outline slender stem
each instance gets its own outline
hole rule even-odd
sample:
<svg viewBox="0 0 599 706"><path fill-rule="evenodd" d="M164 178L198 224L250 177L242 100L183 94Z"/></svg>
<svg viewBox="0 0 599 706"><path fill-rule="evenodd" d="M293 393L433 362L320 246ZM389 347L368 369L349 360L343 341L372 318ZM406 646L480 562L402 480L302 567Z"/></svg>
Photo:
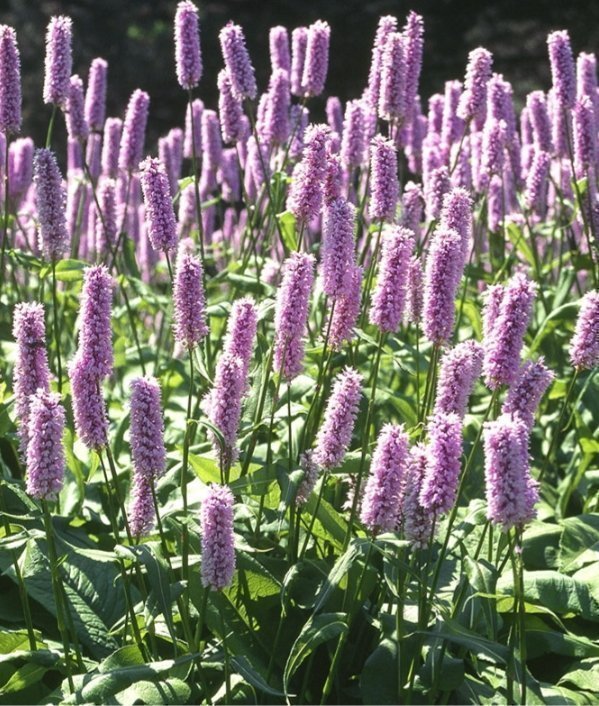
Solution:
<svg viewBox="0 0 599 706"><path fill-rule="evenodd" d="M192 350L189 351L190 374L190 382L188 398L185 433L183 449L183 460L181 468L180 484L183 504L183 508L184 520L182 530L182 569L183 579L187 580L189 576L189 541L188 514L187 477L191 434L192 407L194 387L194 367Z"/></svg>
<svg viewBox="0 0 599 706"><path fill-rule="evenodd" d="M222 635L222 640L224 656L225 685L226 693L226 703L231 705L231 688L230 667L229 654L226 636L226 630L222 608L220 612Z"/></svg>
<svg viewBox="0 0 599 706"><path fill-rule="evenodd" d="M307 547L311 538L315 522L321 502L328 478L328 474L325 468L325 470L322 477L321 484L314 511L311 516L307 534L306 534L300 555L300 561L303 561Z"/></svg>
<svg viewBox="0 0 599 706"><path fill-rule="evenodd" d="M11 553L19 590L20 598L27 631L30 649L32 651L38 650L33 626L28 596L20 567L17 553L14 549ZM3 488L0 488L0 508L6 537L10 537L12 534L9 518L5 515L6 511L4 500Z"/></svg>
<svg viewBox="0 0 599 706"><path fill-rule="evenodd" d="M354 494L349 521L343 546L343 552L347 549L351 536L353 524L355 520L360 496L361 485L365 467L365 460L370 437L370 425L373 411L378 379L379 370L385 336L384 331L379 331L379 336L372 378L373 379L371 393L367 412L366 421L363 432L361 459L354 489Z"/></svg>
<svg viewBox="0 0 599 706"><path fill-rule="evenodd" d="M195 132L195 123L193 115L193 99L191 89L188 90L188 107L190 116L190 120L192 141L192 165L194 185L194 193L196 210L196 214L198 222L198 231L203 274L205 271L204 231L203 226L201 202L199 188L199 176L197 166L196 149L197 141Z"/></svg>
<svg viewBox="0 0 599 706"><path fill-rule="evenodd" d="M5 258L8 236L9 204L9 142L8 135L5 135L5 142L4 167L4 180L5 184L4 203L4 213L2 235L2 240L0 260L0 295L5 278L4 275L5 262Z"/></svg>
<svg viewBox="0 0 599 706"><path fill-rule="evenodd" d="M370 262L368 268L366 280L361 307L360 327L363 328L366 321L366 313L372 285L372 281L374 276L374 272L379 253L384 222L381 220L377 234L377 237L373 254Z"/></svg>
<svg viewBox="0 0 599 706"><path fill-rule="evenodd" d="M564 419L575 385L580 370L576 367L563 401L553 437L552 438L549 450L545 458L544 464L538 478L539 485L541 483L549 465L552 461L557 450L557 446L561 433Z"/></svg>
<svg viewBox="0 0 599 706"><path fill-rule="evenodd" d="M125 598L127 610L131 618L131 624L135 641L142 655L147 659L149 658L143 642L137 621L137 617L135 612L131 595L128 576L125 568L124 561L121 557L118 561ZM109 516L116 545L120 543L120 538L117 519L117 513L113 501L113 497L105 464L102 455L98 453L104 477L109 503Z"/></svg>
<svg viewBox="0 0 599 706"><path fill-rule="evenodd" d="M515 542L515 546L518 580L519 607L518 614L518 627L520 658L522 669L521 694L521 705L526 706L526 701L527 684L526 681L526 665L527 653L526 648L525 615L524 578L524 568L522 554L522 528L516 530Z"/></svg>
<svg viewBox="0 0 599 706"><path fill-rule="evenodd" d="M52 106L52 110L48 126L46 138L45 147L47 149L51 147L52 138L54 125L55 123L55 119L57 111L57 105L54 103Z"/></svg>
<svg viewBox="0 0 599 706"><path fill-rule="evenodd" d="M74 693L70 652L70 643L66 627L65 616L65 607L63 603L60 577L52 521L46 499L41 501L48 546L48 552L51 574L53 592L57 615L57 621L63 644L65 657L65 664L70 691Z"/></svg>
<svg viewBox="0 0 599 706"><path fill-rule="evenodd" d="M350 604L347 608L348 624L348 630L340 636L328 674L324 685L320 704L324 704L330 694L341 656L342 656L343 649L348 637L351 621L351 615L358 599L361 591L364 579L371 557L374 541L370 541L368 550L356 589ZM346 591L344 599L344 605L347 598L348 592Z"/></svg>
<svg viewBox="0 0 599 706"><path fill-rule="evenodd" d="M52 268L52 289L53 311L53 328L56 351L57 363L57 382L59 395L62 393L62 366L60 346L60 332L58 322L58 302L57 295L56 274L55 270L56 266L56 262L53 257L51 266Z"/></svg>

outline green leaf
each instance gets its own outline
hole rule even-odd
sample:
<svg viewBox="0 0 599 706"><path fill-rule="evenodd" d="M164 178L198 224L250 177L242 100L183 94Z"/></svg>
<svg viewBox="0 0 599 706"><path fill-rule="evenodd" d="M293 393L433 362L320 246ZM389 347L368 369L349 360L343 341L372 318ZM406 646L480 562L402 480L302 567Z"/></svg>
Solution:
<svg viewBox="0 0 599 706"><path fill-rule="evenodd" d="M189 664L200 656L196 653L181 656L175 660L167 660L132 666L112 669L106 672L101 671L94 674L79 675L75 676L75 693L65 699L65 703L108 703L111 697L134 684L144 681L159 682L161 676L166 675L177 666Z"/></svg>
<svg viewBox="0 0 599 706"><path fill-rule="evenodd" d="M583 690L588 690L595 693L599 684L599 659L594 658L580 661L577 669L572 670L563 675L559 680L558 684L568 684Z"/></svg>
<svg viewBox="0 0 599 706"><path fill-rule="evenodd" d="M254 669L247 657L243 655L231 657L231 663L237 671L248 683L264 693L274 696L285 696L284 692L271 688L263 676Z"/></svg>
<svg viewBox="0 0 599 706"><path fill-rule="evenodd" d="M526 601L533 604L539 605L552 611L559 615L570 614L576 614L588 620L599 622L599 606L591 595L587 586L583 583L571 577L561 574L556 571L544 570L542 571L525 571L523 580L524 584L524 596ZM513 577L509 574L504 574L497 583L497 592L513 595Z"/></svg>
<svg viewBox="0 0 599 706"><path fill-rule="evenodd" d="M0 693L4 696L18 692L40 681L47 671L47 668L41 665L28 663L20 667L14 672L10 678L0 689Z"/></svg>
<svg viewBox="0 0 599 706"><path fill-rule="evenodd" d="M75 547L62 539L60 532L56 531L59 558L64 557L59 570L76 631L80 640L95 657L102 657L116 647L115 641L110 635L110 628L119 621L125 612L124 596L121 587L115 588L118 574L114 554ZM22 572L28 594L52 614L57 615L52 592L49 588L51 583L46 540L32 537L26 546L22 568ZM0 562L11 563L10 558L0 555ZM16 582L14 575L9 570L8 574Z"/></svg>
<svg viewBox="0 0 599 706"><path fill-rule="evenodd" d="M599 559L599 515L587 514L574 517L565 518L561 523L564 529L561 538L559 560L560 569L567 573L575 571Z"/></svg>
<svg viewBox="0 0 599 706"><path fill-rule="evenodd" d="M363 703L367 705L386 704L393 704L397 702L397 669L396 642L385 637L367 659L360 675L360 689Z"/></svg>
<svg viewBox="0 0 599 706"><path fill-rule="evenodd" d="M172 705L189 703L191 695L191 688L182 680L178 678L172 677L165 680L160 680L156 682L142 680L133 684L125 690L118 692L114 698L117 703L126 706L130 706L130 704L146 704L150 705L157 704Z"/></svg>
<svg viewBox="0 0 599 706"><path fill-rule="evenodd" d="M314 611L316 613L324 607L329 598L332 593L349 570L352 565L361 552L366 540L352 540L348 548L336 561L329 574L325 583L317 596Z"/></svg>
<svg viewBox="0 0 599 706"><path fill-rule="evenodd" d="M149 542L142 545L123 547L117 545L116 549L117 555L129 558L132 556L146 567L150 587L146 609L146 620L153 621L159 614L163 616L173 640L175 632L172 608L174 597L171 590L168 565L161 552L161 545L156 542Z"/></svg>
<svg viewBox="0 0 599 706"><path fill-rule="evenodd" d="M83 281L83 272L86 267L88 267L88 263L82 261L70 259L57 261L55 269L57 281L68 282Z"/></svg>
<svg viewBox="0 0 599 706"><path fill-rule="evenodd" d="M297 249L297 224L295 216L289 211L287 211L276 215L279 221L281 234L284 245L288 252L295 252Z"/></svg>
<svg viewBox="0 0 599 706"><path fill-rule="evenodd" d="M292 647L286 663L283 677L285 693L289 696L289 683L292 677L303 662L318 646L343 634L347 631L348 627L345 621L346 617L345 613L323 613L313 617L306 623Z"/></svg>
<svg viewBox="0 0 599 706"><path fill-rule="evenodd" d="M459 624L456 620L448 619L439 624L434 632L430 631L423 632L427 640L442 638L466 648L475 654L481 656L483 655L496 664L507 664L509 659L509 649L503 645L483 637Z"/></svg>

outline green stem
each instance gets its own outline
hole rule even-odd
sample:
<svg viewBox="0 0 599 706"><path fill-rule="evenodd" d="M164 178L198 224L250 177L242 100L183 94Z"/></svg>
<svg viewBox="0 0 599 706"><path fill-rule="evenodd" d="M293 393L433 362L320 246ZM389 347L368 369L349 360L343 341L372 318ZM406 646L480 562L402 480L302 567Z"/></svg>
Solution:
<svg viewBox="0 0 599 706"><path fill-rule="evenodd" d="M185 433L183 451L183 460L181 468L180 483L183 505L184 520L182 530L182 573L184 581L189 579L189 544L188 509L187 478L191 432L192 408L194 384L194 368L192 350L189 351L190 373L190 382L188 398Z"/></svg>
<svg viewBox="0 0 599 706"><path fill-rule="evenodd" d="M552 461L557 449L557 445L561 434L563 422L575 385L579 372L578 368L575 368L572 378L565 397L564 398L556 426L554 434L552 438L549 450L545 458L544 464L538 478L539 485L541 483L549 465Z"/></svg>
<svg viewBox="0 0 599 706"><path fill-rule="evenodd" d="M58 302L57 295L56 274L55 270L56 266L56 262L53 257L51 266L52 268L52 290L53 312L53 328L57 360L57 382L59 395L62 393L62 366L60 346L60 332L58 324Z"/></svg>
<svg viewBox="0 0 599 706"><path fill-rule="evenodd" d="M373 411L378 379L379 370L385 336L384 331L379 331L379 335L375 360L372 377L373 379L371 392L363 434L360 464L357 476L354 490L354 494L348 526L343 546L343 551L347 550L351 536L352 529L357 513L361 487L365 466L365 460L370 437L370 425Z"/></svg>
<svg viewBox="0 0 599 706"><path fill-rule="evenodd" d="M52 588L56 607L58 628L62 639L65 657L65 664L70 691L74 693L74 683L72 677L72 672L70 652L70 643L66 627L65 614L66 607L64 606L59 571L52 520L46 500L41 500L48 547L48 552L51 574Z"/></svg>
<svg viewBox="0 0 599 706"><path fill-rule="evenodd" d="M52 110L48 126L46 138L45 147L47 149L51 147L52 137L55 120L57 109L57 105L54 103L52 106Z"/></svg>
<svg viewBox="0 0 599 706"><path fill-rule="evenodd" d="M13 550L11 554L19 591L29 642L30 650L37 651L37 645L33 625L28 597L24 581L20 567L17 552ZM6 537L10 537L12 533L9 520L6 514L6 509L4 501L4 497L3 488L0 488L0 508Z"/></svg>
<svg viewBox="0 0 599 706"><path fill-rule="evenodd" d="M5 140L4 171L5 192L4 197L4 212L2 240L0 259L0 295L1 293L5 278L4 274L5 264L5 257L8 238L9 203L9 142L8 135L6 135Z"/></svg>
<svg viewBox="0 0 599 706"><path fill-rule="evenodd" d="M225 685L226 693L226 704L231 704L231 683L230 668L229 653L226 636L226 630L222 608L220 611L222 636L222 640L224 656Z"/></svg>

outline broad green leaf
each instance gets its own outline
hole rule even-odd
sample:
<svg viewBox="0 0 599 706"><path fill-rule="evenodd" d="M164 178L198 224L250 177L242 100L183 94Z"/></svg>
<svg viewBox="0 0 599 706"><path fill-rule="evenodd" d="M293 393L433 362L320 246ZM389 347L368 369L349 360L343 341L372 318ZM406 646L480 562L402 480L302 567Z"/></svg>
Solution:
<svg viewBox="0 0 599 706"><path fill-rule="evenodd" d="M397 703L398 690L397 685L397 657L396 642L385 637L371 654L366 661L360 675L360 689L363 703L367 705L386 704L392 704Z"/></svg>
<svg viewBox="0 0 599 706"><path fill-rule="evenodd" d="M527 602L545 607L559 615L576 614L588 620L599 622L599 605L591 595L587 586L573 578L554 571L546 570L542 571L525 571L523 580L524 586L524 597ZM497 586L497 592L513 595L513 577L509 574L504 574L499 580Z"/></svg>
<svg viewBox="0 0 599 706"><path fill-rule="evenodd" d="M306 623L292 647L286 663L283 677L285 693L289 695L289 684L292 677L303 662L318 646L343 634L347 631L346 615L342 613L322 613L313 617Z"/></svg>

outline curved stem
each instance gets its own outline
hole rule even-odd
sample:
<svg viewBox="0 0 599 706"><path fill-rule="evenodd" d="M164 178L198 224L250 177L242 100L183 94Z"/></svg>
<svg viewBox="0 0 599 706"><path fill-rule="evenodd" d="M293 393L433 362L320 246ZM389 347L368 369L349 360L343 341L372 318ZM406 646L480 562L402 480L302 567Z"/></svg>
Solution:
<svg viewBox="0 0 599 706"><path fill-rule="evenodd" d="M62 366L60 346L60 332L58 324L58 301L57 296L56 273L55 274L56 262L53 257L51 266L52 268L52 290L53 312L53 330L56 350L57 362L57 382L59 395L62 393Z"/></svg>

